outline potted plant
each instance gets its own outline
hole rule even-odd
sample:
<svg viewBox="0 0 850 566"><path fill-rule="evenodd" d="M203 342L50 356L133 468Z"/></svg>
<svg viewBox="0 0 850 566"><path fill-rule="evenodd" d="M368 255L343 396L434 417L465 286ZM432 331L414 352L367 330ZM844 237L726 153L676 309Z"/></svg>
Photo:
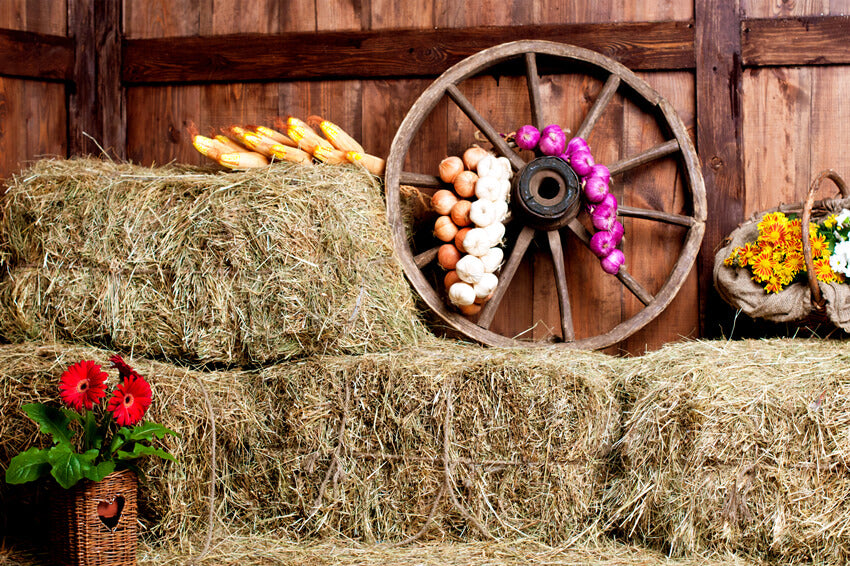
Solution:
<svg viewBox="0 0 850 566"><path fill-rule="evenodd" d="M13 457L6 471L6 483L21 484L50 475L62 489L51 500L50 518L54 528L51 539L54 556L60 563L78 565L136 565L136 494L138 481L134 464L138 458L151 455L173 460L173 456L152 442L177 433L159 424L142 420L152 401L151 387L144 378L118 355L110 357L112 368L117 369L119 380L108 397L106 391L108 374L92 360L83 360L69 366L60 377L59 396L63 406L35 403L23 405L23 410L53 442L48 448L32 447Z"/></svg>

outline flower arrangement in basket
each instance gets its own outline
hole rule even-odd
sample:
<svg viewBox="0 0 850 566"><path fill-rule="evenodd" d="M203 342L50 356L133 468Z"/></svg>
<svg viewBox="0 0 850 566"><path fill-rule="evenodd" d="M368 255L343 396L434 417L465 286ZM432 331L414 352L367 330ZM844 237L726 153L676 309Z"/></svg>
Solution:
<svg viewBox="0 0 850 566"><path fill-rule="evenodd" d="M827 318L838 326L850 331L850 286L847 278L850 274L850 196L842 178L833 170L821 172L813 182L805 203L784 206L760 214L741 226L730 235L725 246L716 253L714 274L715 286L726 301L750 316L777 322L800 321L810 318ZM824 179L831 179L838 187L842 197L815 202L814 196Z"/></svg>
<svg viewBox="0 0 850 566"><path fill-rule="evenodd" d="M93 360L84 360L69 366L60 377L59 394L63 407L40 403L24 404L23 411L53 440L49 448L32 447L13 457L6 471L6 481L11 484L25 483L50 475L62 489L52 497L48 515L51 523L50 551L55 561L62 564L85 566L134 566L136 562L137 527L136 522L138 481L134 464L137 458L152 455L174 461L173 456L163 449L152 445L153 440L177 433L159 424L142 420L152 401L152 390L146 380L116 354L109 359L121 379L105 402L107 374Z"/></svg>

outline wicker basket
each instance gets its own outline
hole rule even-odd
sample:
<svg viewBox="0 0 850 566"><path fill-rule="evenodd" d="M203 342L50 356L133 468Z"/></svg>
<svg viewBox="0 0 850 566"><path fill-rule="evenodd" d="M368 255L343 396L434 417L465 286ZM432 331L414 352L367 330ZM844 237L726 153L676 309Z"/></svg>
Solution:
<svg viewBox="0 0 850 566"><path fill-rule="evenodd" d="M800 324L829 323L845 331L850 331L850 285L844 284L819 282L815 276L808 230L801 230L802 246L807 268L807 281L790 285L779 293L767 294L760 285L752 281L748 271L734 266L725 266L724 261L734 248L755 239L758 221L766 214L777 211L801 215L801 226L807 226L810 220L819 221L829 215L850 207L850 193L844 180L834 170L827 170L820 173L811 184L805 201L795 204L785 205L759 213L730 234L715 256L714 281L717 291L726 302L753 318L759 318L774 322L788 322ZM815 201L815 196L822 184L827 179L832 181L839 190L839 197Z"/></svg>
<svg viewBox="0 0 850 566"><path fill-rule="evenodd" d="M137 543L137 477L132 471L122 470L111 474L99 482L84 481L68 490L57 488L50 511L51 533L51 556L55 563L65 566L135 566Z"/></svg>

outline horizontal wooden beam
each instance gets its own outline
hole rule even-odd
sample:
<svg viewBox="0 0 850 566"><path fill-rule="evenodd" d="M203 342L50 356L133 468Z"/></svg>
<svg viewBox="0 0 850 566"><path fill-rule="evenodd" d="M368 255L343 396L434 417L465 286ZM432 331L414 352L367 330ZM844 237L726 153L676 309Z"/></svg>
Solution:
<svg viewBox="0 0 850 566"><path fill-rule="evenodd" d="M75 53L73 38L13 30L0 29L0 75L45 80L72 81Z"/></svg>
<svg viewBox="0 0 850 566"><path fill-rule="evenodd" d="M742 63L745 67L766 66L791 66L841 64L850 63L850 50L847 43L850 38L850 16L822 16L816 17L774 18L762 19L746 19L741 22Z"/></svg>
<svg viewBox="0 0 850 566"><path fill-rule="evenodd" d="M694 65L694 27L692 22L654 22L482 27L445 29L325 32L270 35L255 34L124 40L122 80L127 84L162 83L195 83L357 78L377 78L437 76L455 63L487 47L519 39L550 40L584 47L604 54L635 70L669 69L692 69Z"/></svg>

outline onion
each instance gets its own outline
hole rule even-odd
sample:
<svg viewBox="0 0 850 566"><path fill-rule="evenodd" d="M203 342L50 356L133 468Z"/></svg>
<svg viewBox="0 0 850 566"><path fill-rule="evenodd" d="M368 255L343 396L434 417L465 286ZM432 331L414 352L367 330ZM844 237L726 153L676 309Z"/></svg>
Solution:
<svg viewBox="0 0 850 566"><path fill-rule="evenodd" d="M474 228L466 227L459 230L455 238L454 242L457 249L462 253L467 253L467 251L463 245L466 235Z"/></svg>
<svg viewBox="0 0 850 566"><path fill-rule="evenodd" d="M494 292L499 282L498 277L492 273L484 273L478 282L473 285L474 290L476 294L476 299L484 299Z"/></svg>
<svg viewBox="0 0 850 566"><path fill-rule="evenodd" d="M595 163L589 150L581 150L570 154L570 164L575 172L581 177L585 177L590 173L591 169Z"/></svg>
<svg viewBox="0 0 850 566"><path fill-rule="evenodd" d="M500 179L492 176L486 176L482 177L479 177L475 185L475 196L479 199L493 201L500 199L501 197L502 186L500 182Z"/></svg>
<svg viewBox="0 0 850 566"><path fill-rule="evenodd" d="M556 124L552 124L547 126L541 131L541 135L538 147L543 154L553 156L557 156L564 153L566 145L566 136L562 129Z"/></svg>
<svg viewBox="0 0 850 566"><path fill-rule="evenodd" d="M463 162L467 169L471 170L475 170L480 160L490 154L486 150L477 145L473 145L464 152L463 157Z"/></svg>
<svg viewBox="0 0 850 566"><path fill-rule="evenodd" d="M449 216L439 216L435 222L434 235L440 240L444 242L451 242L455 237L458 231L458 228Z"/></svg>
<svg viewBox="0 0 850 566"><path fill-rule="evenodd" d="M459 306L459 310L466 316L474 316L480 313L482 306L479 304L474 303L469 305L463 305Z"/></svg>
<svg viewBox="0 0 850 566"><path fill-rule="evenodd" d="M447 183L453 183L458 174L464 170L464 165L462 160L456 156L451 156L443 159L439 165L439 175L442 180Z"/></svg>
<svg viewBox="0 0 850 566"><path fill-rule="evenodd" d="M475 298L475 292L473 287L469 284L461 281L453 284L449 289L449 300L455 305L460 306L473 305Z"/></svg>
<svg viewBox="0 0 850 566"><path fill-rule="evenodd" d="M619 245L623 237L624 233L624 227L619 220L615 220L612 224L608 231L612 236L614 246Z"/></svg>
<svg viewBox="0 0 850 566"><path fill-rule="evenodd" d="M497 270L500 266L504 258L504 253L502 249L498 247L491 247L481 258L486 272L491 273Z"/></svg>
<svg viewBox="0 0 850 566"><path fill-rule="evenodd" d="M483 228L487 233L492 245L497 245L501 242L504 237L505 233L505 226L500 220L499 222L495 222Z"/></svg>
<svg viewBox="0 0 850 566"><path fill-rule="evenodd" d="M455 269L447 272L444 278L444 285L447 290L455 283L460 282L460 279Z"/></svg>
<svg viewBox="0 0 850 566"><path fill-rule="evenodd" d="M468 226L471 222L469 215L472 202L468 200L461 199L451 208L450 215L452 222L458 227Z"/></svg>
<svg viewBox="0 0 850 566"><path fill-rule="evenodd" d="M465 236L463 242L463 246L467 253L473 256L479 257L485 255L493 245L493 243L489 235L485 229L479 228L472 228Z"/></svg>
<svg viewBox="0 0 850 566"><path fill-rule="evenodd" d="M585 196L588 201L592 203L601 203L602 201L609 192L608 185L601 177L590 176L585 178L582 184L583 186Z"/></svg>
<svg viewBox="0 0 850 566"><path fill-rule="evenodd" d="M573 137L568 143L566 147L565 152L568 156L570 156L578 151L590 151L589 145L587 143L583 138L577 137Z"/></svg>
<svg viewBox="0 0 850 566"><path fill-rule="evenodd" d="M594 228L601 231L610 231L611 228L616 220L616 210L600 204L595 207L595 209L591 215L591 218Z"/></svg>
<svg viewBox="0 0 850 566"><path fill-rule="evenodd" d="M478 227L485 227L497 221L497 214L501 211L497 207L497 203L484 199L478 199L471 204L469 216L473 223Z"/></svg>
<svg viewBox="0 0 850 566"><path fill-rule="evenodd" d="M434 211L441 215L449 215L452 208L457 202L458 200L457 196L451 191L446 189L440 189L434 193L431 199L431 206Z"/></svg>
<svg viewBox="0 0 850 566"><path fill-rule="evenodd" d="M441 246L438 250L437 259L440 266L447 271L455 269L457 263L461 258L460 252L454 244L446 243Z"/></svg>
<svg viewBox="0 0 850 566"><path fill-rule="evenodd" d="M613 194L609 192L598 205L603 205L608 206L612 208L616 211L618 208L618 203L616 198Z"/></svg>
<svg viewBox="0 0 850 566"><path fill-rule="evenodd" d="M610 172L606 165L597 164L591 167L590 176L594 176L602 178L606 183L610 183Z"/></svg>
<svg viewBox="0 0 850 566"><path fill-rule="evenodd" d="M525 150L534 150L539 142L541 135L540 131L532 125L524 125L517 130L515 136L515 140L518 147Z"/></svg>
<svg viewBox="0 0 850 566"><path fill-rule="evenodd" d="M484 265L480 258L473 255L465 255L457 262L456 269L457 273L461 280L472 285L478 283L486 273L484 269Z"/></svg>
<svg viewBox="0 0 850 566"><path fill-rule="evenodd" d="M623 252L620 250L615 248L605 257L600 261L603 270L610 274L615 275L619 272L620 268L625 262L625 258Z"/></svg>
<svg viewBox="0 0 850 566"><path fill-rule="evenodd" d="M474 194L475 188L475 184L478 179L478 175L472 171L463 171L456 177L453 185L456 193L463 198L469 198Z"/></svg>
<svg viewBox="0 0 850 566"><path fill-rule="evenodd" d="M600 258L606 257L616 246L614 239L611 233L607 231L598 231L591 237L589 246L591 251Z"/></svg>

